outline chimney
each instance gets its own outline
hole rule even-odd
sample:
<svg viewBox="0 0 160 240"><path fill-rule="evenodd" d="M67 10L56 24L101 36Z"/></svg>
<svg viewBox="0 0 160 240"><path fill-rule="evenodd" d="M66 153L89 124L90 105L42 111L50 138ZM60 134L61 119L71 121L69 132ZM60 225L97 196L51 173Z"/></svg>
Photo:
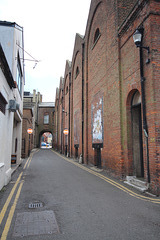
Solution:
<svg viewBox="0 0 160 240"><path fill-rule="evenodd" d="M34 88L33 93L33 102L36 102L36 90Z"/></svg>

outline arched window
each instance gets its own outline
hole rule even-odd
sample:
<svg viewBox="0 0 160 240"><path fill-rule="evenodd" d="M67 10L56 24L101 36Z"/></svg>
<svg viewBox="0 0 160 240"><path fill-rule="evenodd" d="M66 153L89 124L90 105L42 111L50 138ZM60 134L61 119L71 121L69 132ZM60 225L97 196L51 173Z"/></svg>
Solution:
<svg viewBox="0 0 160 240"><path fill-rule="evenodd" d="M94 44L97 42L100 36L100 32L99 28L97 28L94 36Z"/></svg>
<svg viewBox="0 0 160 240"><path fill-rule="evenodd" d="M77 66L76 70L75 79L76 79L79 74L79 67Z"/></svg>
<svg viewBox="0 0 160 240"><path fill-rule="evenodd" d="M66 95L68 92L68 85L66 88Z"/></svg>
<svg viewBox="0 0 160 240"><path fill-rule="evenodd" d="M95 32L93 41L93 45L91 49L93 50L93 49L97 43L101 35L99 28L97 28Z"/></svg>

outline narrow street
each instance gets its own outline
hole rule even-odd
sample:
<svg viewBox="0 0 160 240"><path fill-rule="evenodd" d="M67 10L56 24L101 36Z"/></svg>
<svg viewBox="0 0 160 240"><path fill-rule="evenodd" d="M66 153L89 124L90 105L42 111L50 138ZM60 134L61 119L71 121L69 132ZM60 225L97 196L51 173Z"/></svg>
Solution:
<svg viewBox="0 0 160 240"><path fill-rule="evenodd" d="M18 240L22 239L31 240L108 240L144 240L160 240L160 198L143 194L127 186L123 182L109 178L105 172L96 172L91 167L80 164L73 160L65 157L49 149L42 149L31 153L30 158L26 159L13 175L12 180L0 193L0 232L1 240Z"/></svg>

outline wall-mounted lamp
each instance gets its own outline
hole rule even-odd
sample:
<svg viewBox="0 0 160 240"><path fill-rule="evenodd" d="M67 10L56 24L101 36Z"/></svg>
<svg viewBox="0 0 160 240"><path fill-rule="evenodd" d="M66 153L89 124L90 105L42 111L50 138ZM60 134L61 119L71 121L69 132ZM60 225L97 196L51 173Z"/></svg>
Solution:
<svg viewBox="0 0 160 240"><path fill-rule="evenodd" d="M147 51L149 55L150 51L149 47L142 46L143 35L144 29L145 28L141 27L137 29L136 30L134 34L133 33L133 38L134 42L137 47L142 48L147 50ZM150 59L148 58L146 62L146 64L150 63Z"/></svg>
<svg viewBox="0 0 160 240"><path fill-rule="evenodd" d="M67 116L67 112L64 111L66 110L62 109L62 113L66 113L66 117Z"/></svg>

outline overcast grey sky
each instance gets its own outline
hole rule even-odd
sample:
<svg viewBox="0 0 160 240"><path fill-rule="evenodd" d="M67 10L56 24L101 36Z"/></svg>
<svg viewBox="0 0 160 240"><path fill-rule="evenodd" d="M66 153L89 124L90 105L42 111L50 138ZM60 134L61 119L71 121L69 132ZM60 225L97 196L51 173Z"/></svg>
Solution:
<svg viewBox="0 0 160 240"><path fill-rule="evenodd" d="M75 38L76 33L85 34L86 27L90 4L91 0L47 0L43 1L39 0L0 0L0 20L15 22L24 28L24 47L26 51L36 59L40 61L33 70L35 64L29 61L25 61L25 74L26 78L25 91L30 91L31 93L34 88L43 95L43 101L55 101L55 95L56 87L59 87L60 77L64 75L66 60L72 60L72 56ZM24 58L29 58L26 54Z"/></svg>

